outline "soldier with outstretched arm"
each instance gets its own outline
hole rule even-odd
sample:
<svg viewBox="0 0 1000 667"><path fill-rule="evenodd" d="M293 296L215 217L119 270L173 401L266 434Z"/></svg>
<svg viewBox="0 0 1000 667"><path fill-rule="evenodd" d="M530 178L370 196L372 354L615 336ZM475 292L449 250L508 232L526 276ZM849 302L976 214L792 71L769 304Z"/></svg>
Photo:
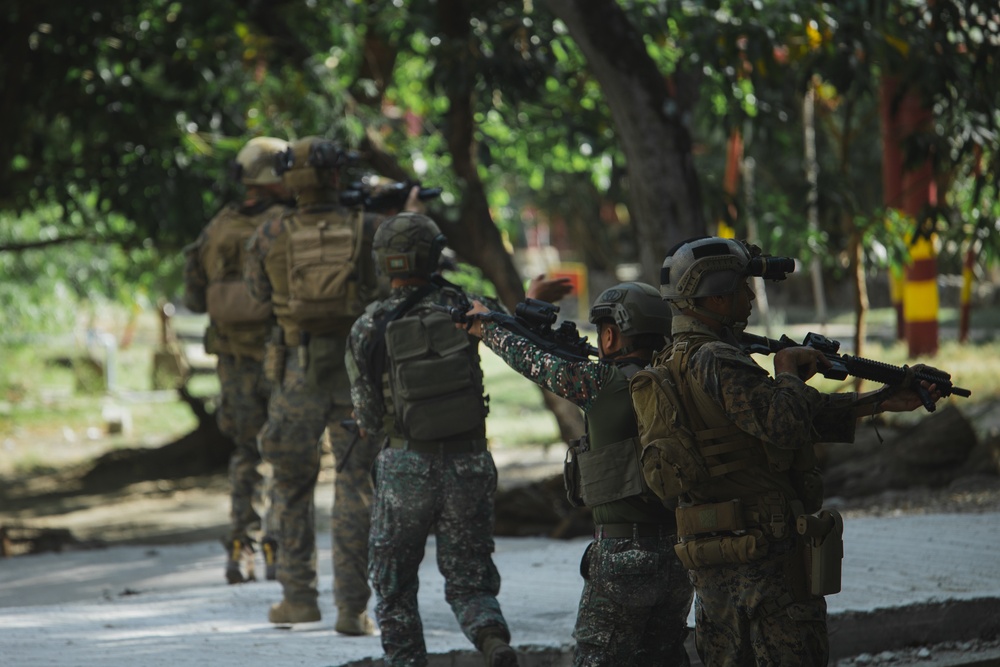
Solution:
<svg viewBox="0 0 1000 667"><path fill-rule="evenodd" d="M704 237L679 244L666 256L661 273L661 295L675 307L671 346L657 356L652 367L633 376L631 389L643 447L642 463L645 479L660 497L677 502L678 556L688 571L696 593L696 646L706 667L760 665L827 665L829 654L824 595L839 591L843 522L835 511L821 509L823 493L813 446L817 442L853 442L857 418L884 411L910 411L923 405L917 389L919 385L933 403L942 395L934 384L913 379L905 384L863 394L819 392L804 382L830 363L818 349L792 346L775 353L773 378L745 352L740 339L752 309L751 275L764 276L766 263L757 248L731 239Z"/></svg>
<svg viewBox="0 0 1000 667"><path fill-rule="evenodd" d="M672 508L668 508L643 484L639 469L638 431L628 390L629 379L649 362L655 351L666 345L671 320L669 308L653 286L629 281L605 290L593 303L588 318L598 329L598 361L565 359L488 319L489 311L478 301L467 314L469 332L477 336L515 370L541 386L575 403L585 412L587 432L583 440L569 448L566 479L571 503L591 506L595 524L594 539L585 551L580 568L585 580L574 633L576 644L573 664L578 667L637 665L688 665L684 644L687 617L692 599L692 588L674 552L676 527Z"/></svg>

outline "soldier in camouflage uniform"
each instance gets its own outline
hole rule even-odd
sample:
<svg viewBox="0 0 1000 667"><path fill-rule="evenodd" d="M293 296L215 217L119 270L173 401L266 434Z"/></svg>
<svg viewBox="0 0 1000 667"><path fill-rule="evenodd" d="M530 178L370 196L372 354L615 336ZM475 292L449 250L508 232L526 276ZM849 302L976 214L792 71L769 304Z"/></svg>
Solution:
<svg viewBox="0 0 1000 667"><path fill-rule="evenodd" d="M757 248L730 239L700 238L680 244L666 257L661 274L661 294L681 312L672 319L673 345L656 357L654 369L636 374L631 387L644 450L642 461L648 484L662 496L679 493L677 554L688 569L696 594L696 644L706 667L758 665L826 665L829 656L824 593L839 590L839 580L816 593L817 581L810 581L805 558L829 558L838 571L842 548L842 522L828 510L819 513L823 491L812 446L818 441L843 442L853 441L856 418L882 411L907 411L922 405L915 385L860 394L823 394L803 382L831 362L815 349L794 346L775 354L773 378L744 352L739 338L748 321L754 296L748 275L762 275L766 261ZM825 546L822 554L810 549L800 533L826 515L830 519L816 536ZM680 405L671 405L657 377L670 379ZM933 385L921 384L937 400L941 396Z"/></svg>
<svg viewBox="0 0 1000 667"><path fill-rule="evenodd" d="M670 310L654 287L640 283L623 283L603 292L592 305L589 320L597 325L600 362L565 360L489 320L486 308L476 302L469 316L481 315L469 329L509 365L529 379L580 406L586 414L587 435L567 455L567 491L572 503L591 507L595 524L594 540L585 551L580 568L585 580L574 635L577 642L573 664L577 667L644 665L689 665L684 643L693 590L674 552L676 527L673 514L642 482L638 464L638 431L628 390L629 379L651 360L655 350L664 348L670 327Z"/></svg>
<svg viewBox="0 0 1000 667"><path fill-rule="evenodd" d="M264 219L281 213L287 205L288 194L274 170L275 155L287 149L287 143L276 138L259 137L249 140L236 157L236 175L246 188L244 202L227 206L212 219L193 244L185 248L185 305L194 312L210 314L210 323L205 338L206 353L218 355L217 372L220 380L221 398L217 413L220 430L234 441L235 447L229 466L231 493L230 533L225 543L227 553L226 578L230 585L254 579L252 534L260 528L260 517L252 505L262 483L258 465L261 461L257 446L257 434L266 421L270 385L263 376L262 362L265 342L274 322L269 301L259 305L250 299L242 280L243 243ZM268 579L275 579L274 554L276 527L273 522L265 528L262 542ZM268 519L274 519L274 512L268 512Z"/></svg>
<svg viewBox="0 0 1000 667"><path fill-rule="evenodd" d="M428 664L422 626L417 606L418 571L429 532L436 534L438 565L445 579L445 596L466 636L483 652L488 666L514 667L518 660L509 645L510 634L496 598L501 579L492 559L496 470L485 439L485 405L476 339L455 329L449 315L433 310L433 306L465 307L468 303L462 290L434 275L445 240L435 223L423 215L403 214L389 218L377 231L373 248L379 271L389 276L392 288L388 299L372 304L351 329L348 364L352 380L352 399L358 424L368 433L378 433L386 444L376 459L377 485L371 530L370 575L376 595L376 610L387 667L420 667Z"/></svg>
<svg viewBox="0 0 1000 667"><path fill-rule="evenodd" d="M353 322L378 291L370 255L371 239L383 217L343 207L338 202L338 178L345 155L334 143L311 137L294 142L279 163L286 184L296 196L297 209L293 213L277 216L261 225L251 240L244 276L253 296L273 302L278 328L268 347L265 367L274 384L267 424L260 438L261 454L274 468L274 503L280 513L281 539L278 554L278 578L283 588L283 600L270 608L269 621L280 624L318 621L314 491L320 468L320 442L326 428L337 464L332 522L335 603L338 611L335 630L348 635L372 634L374 626L366 611L370 593L367 578L368 535L373 487L370 472L378 444L369 438L352 439L339 424L351 416L350 389L344 362L347 335Z"/></svg>

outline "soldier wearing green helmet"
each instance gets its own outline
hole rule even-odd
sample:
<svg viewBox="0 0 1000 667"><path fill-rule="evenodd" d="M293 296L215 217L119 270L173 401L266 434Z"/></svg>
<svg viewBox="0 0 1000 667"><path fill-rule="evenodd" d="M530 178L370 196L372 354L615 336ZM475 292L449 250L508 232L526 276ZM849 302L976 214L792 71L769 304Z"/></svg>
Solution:
<svg viewBox="0 0 1000 667"><path fill-rule="evenodd" d="M230 585L255 579L254 554L258 530L268 579L275 579L275 549L277 529L274 512L268 512L265 526L261 529L261 518L252 503L263 482L257 466L261 461L257 446L257 434L266 421L270 387L263 375L264 346L274 322L270 301L258 302L250 296L242 279L245 242L262 222L281 213L291 204L288 193L274 167L276 156L288 149L285 141L270 137L257 137L248 141L236 156L233 175L245 188L243 200L226 206L207 224L195 242L185 249L185 304L191 311L210 315L205 338L205 351L218 357L217 371L220 383L220 404L216 413L221 431L233 440L235 447L228 466L231 492L230 532L224 542L227 554L225 576Z"/></svg>
<svg viewBox="0 0 1000 667"><path fill-rule="evenodd" d="M314 136L292 142L275 160L277 171L296 199L296 208L263 222L250 241L244 276L253 296L272 303L277 323L267 349L264 368L274 386L266 426L260 433L260 452L274 470L274 491L281 524L277 574L284 598L269 609L268 620L281 625L320 621L317 583L314 491L320 468L320 438L328 437L336 461L335 498L332 516L334 599L337 610L336 631L350 635L373 634L374 625L366 610L371 594L367 581L369 510L374 490L369 472L378 444L368 438L352 439L340 424L351 417L350 386L343 359L349 330L368 302L377 296L378 286L371 255L372 238L384 217L339 204L339 177L348 155L337 143ZM420 207L413 193L406 207Z"/></svg>
<svg viewBox="0 0 1000 667"><path fill-rule="evenodd" d="M692 599L692 587L673 550L676 528L672 511L652 493L638 473L640 450L637 427L628 390L629 379L649 362L655 352L666 345L671 323L671 311L654 286L628 281L603 291L590 308L589 321L597 326L600 362L569 361L541 349L532 342L490 321L476 318L469 330L523 376L578 405L585 413L587 434L568 451L565 479L571 503L590 506L595 524L594 539L584 553L580 568L585 580L575 630L574 666L655 665L687 665L688 659L684 645L687 617ZM488 311L478 302L467 314L474 317Z"/></svg>
<svg viewBox="0 0 1000 667"><path fill-rule="evenodd" d="M428 664L417 600L418 570L430 531L435 533L439 567L445 579L445 596L468 639L481 651L488 667L516 667L518 658L509 644L511 635L496 598L501 578L492 560L496 469L487 446L485 420L488 410L483 386L477 340L455 327L450 316L435 307L466 307L469 296L436 273L446 239L434 221L423 215L405 213L393 216L379 227L372 245L377 270L390 279L392 289L386 299L373 303L352 327L347 363L352 380L352 399L358 424L368 433L377 433L384 446L376 461L377 488L372 516L370 571L387 667L408 667Z"/></svg>
<svg viewBox="0 0 1000 667"><path fill-rule="evenodd" d="M706 667L737 665L826 665L829 658L825 595L839 591L843 522L835 512L821 509L823 494L813 445L817 442L853 442L857 418L883 411L909 411L923 405L913 384L894 391L826 394L804 384L820 368L831 364L819 351L806 347L789 347L775 354L773 377L744 352L740 337L752 312L751 277L781 279L795 267L792 259L762 255L760 249L733 239L705 237L682 242L669 252L662 266L660 292L673 305L672 344L656 356L652 367L634 375L630 387L642 445L642 469L648 485L666 502L677 503L676 520L679 541L674 550L688 572L695 590L696 647ZM941 396L932 385L923 383L936 401Z"/></svg>

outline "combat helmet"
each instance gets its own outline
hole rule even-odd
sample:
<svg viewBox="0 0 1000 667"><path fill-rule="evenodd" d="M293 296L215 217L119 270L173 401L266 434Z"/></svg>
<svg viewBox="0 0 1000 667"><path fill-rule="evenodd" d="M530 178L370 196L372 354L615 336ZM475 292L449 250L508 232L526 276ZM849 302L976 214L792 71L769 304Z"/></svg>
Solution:
<svg viewBox="0 0 1000 667"><path fill-rule="evenodd" d="M696 298L728 294L734 292L749 274L748 268L751 258L751 251L747 245L733 239L714 237L701 237L678 244L669 252L662 265L660 277L660 293L664 299L682 308L690 306Z"/></svg>
<svg viewBox="0 0 1000 667"><path fill-rule="evenodd" d="M349 158L347 153L335 142L318 137L310 136L291 142L285 151L276 156L276 172L281 175L283 182L290 190L298 195L307 190L322 190L331 188L330 177L331 173L346 164Z"/></svg>
<svg viewBox="0 0 1000 667"><path fill-rule="evenodd" d="M276 156L285 152L288 148L288 143L283 140L271 137L256 137L251 139L241 148L236 157L234 167L234 177L245 185L272 185L281 183L282 178L276 167Z"/></svg>
<svg viewBox="0 0 1000 667"><path fill-rule="evenodd" d="M615 323L623 335L630 336L649 334L670 335L672 317L669 305L653 286L639 282L624 282L603 291L594 302L590 309L589 318L590 323L595 324L602 320L608 319Z"/></svg>
<svg viewBox="0 0 1000 667"><path fill-rule="evenodd" d="M409 212L404 212L386 219L378 228L374 236L372 250L375 263L378 272L391 278L420 277L428 277L437 270L441 253L447 242L436 223L425 215Z"/></svg>

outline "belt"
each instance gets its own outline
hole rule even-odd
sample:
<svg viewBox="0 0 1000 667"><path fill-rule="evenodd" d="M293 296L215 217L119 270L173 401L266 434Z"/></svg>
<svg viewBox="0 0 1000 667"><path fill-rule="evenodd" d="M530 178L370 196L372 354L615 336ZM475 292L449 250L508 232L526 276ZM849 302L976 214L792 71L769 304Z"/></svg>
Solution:
<svg viewBox="0 0 1000 667"><path fill-rule="evenodd" d="M397 438L389 438L388 447L395 449L405 450L424 454L451 455L486 452L488 448L486 439L461 440L449 441L422 441Z"/></svg>
<svg viewBox="0 0 1000 667"><path fill-rule="evenodd" d="M677 530L672 523L655 524L651 523L615 523L611 524L595 524L594 539L619 538L631 538L658 537L673 536Z"/></svg>

